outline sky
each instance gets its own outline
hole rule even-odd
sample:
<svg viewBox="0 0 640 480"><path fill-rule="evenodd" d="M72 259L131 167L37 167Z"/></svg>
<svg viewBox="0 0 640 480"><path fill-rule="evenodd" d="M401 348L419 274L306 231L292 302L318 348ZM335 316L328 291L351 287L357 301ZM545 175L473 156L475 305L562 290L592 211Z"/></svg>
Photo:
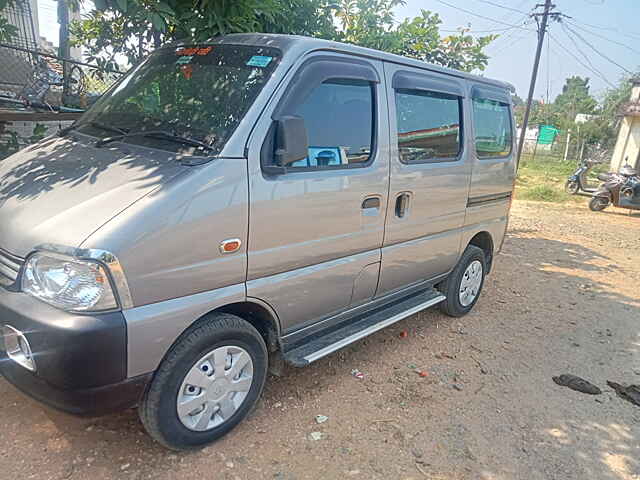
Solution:
<svg viewBox="0 0 640 480"><path fill-rule="evenodd" d="M534 98L547 100L547 83L551 102L560 91L567 76L576 75L590 78L591 91L598 99L611 87L606 81L616 84L625 71L621 67L631 71L640 71L640 0L554 0L555 10L571 17L566 25L570 29L568 34L561 24L553 22L549 28L551 35L548 46L545 40ZM495 32L502 35L486 48L486 53L491 57L483 75L512 83L521 97L525 99L528 92L537 41L535 21L528 17L528 13L543 0L406 0L406 4L395 10L397 20L418 15L421 8L438 13L443 21L441 31L471 25L472 31L509 29ZM601 56L589 47L579 36L600 52ZM489 34L478 32L478 36ZM522 28L512 28L513 24Z"/></svg>
<svg viewBox="0 0 640 480"><path fill-rule="evenodd" d="M562 24L553 22L550 26L551 40L545 41L534 98L546 101L548 85L551 102L560 91L565 79L573 74L590 77L591 92L599 98L613 84L626 72L622 68L632 71L639 71L640 64L640 0L555 0L556 10L571 17L566 25L576 33L567 33ZM478 35L486 35L485 31L490 30L502 35L486 48L486 52L490 57L489 63L482 75L507 81L515 85L517 93L523 98L527 96L536 46L535 22L528 15L541 0L406 0L406 5L395 8L396 20L418 15L421 9L437 12L443 21L440 30L453 30L470 24L472 30L479 30ZM41 35L57 44L56 0L39 0L39 24ZM595 52L585 41L592 45L602 56ZM440 32L444 35L450 32Z"/></svg>

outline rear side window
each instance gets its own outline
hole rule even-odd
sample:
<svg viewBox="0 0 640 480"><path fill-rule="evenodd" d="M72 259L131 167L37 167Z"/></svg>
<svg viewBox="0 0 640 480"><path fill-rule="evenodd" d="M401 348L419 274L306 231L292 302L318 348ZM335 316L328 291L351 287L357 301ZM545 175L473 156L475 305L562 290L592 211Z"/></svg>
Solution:
<svg viewBox="0 0 640 480"><path fill-rule="evenodd" d="M304 118L309 144L309 153L308 157L292 164L291 167L302 169L307 168L327 168L360 166L369 160L372 153L374 137L374 88L372 83L367 81L330 79L317 86L306 99L296 109L295 114Z"/></svg>
<svg viewBox="0 0 640 480"><path fill-rule="evenodd" d="M511 152L512 148L512 125L509 105L504 103L493 100L478 98L473 98L473 110L475 137L475 147L478 158L491 158L508 156Z"/></svg>
<svg viewBox="0 0 640 480"><path fill-rule="evenodd" d="M462 112L460 98L454 95L418 90L399 89L395 91L398 146L400 160L405 163L422 163L447 161L456 160L461 150L461 136Z"/></svg>

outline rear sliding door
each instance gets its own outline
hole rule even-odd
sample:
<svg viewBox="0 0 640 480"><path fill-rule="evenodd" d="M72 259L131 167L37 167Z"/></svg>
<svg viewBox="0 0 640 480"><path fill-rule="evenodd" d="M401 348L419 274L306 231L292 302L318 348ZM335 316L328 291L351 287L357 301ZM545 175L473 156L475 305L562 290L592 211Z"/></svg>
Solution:
<svg viewBox="0 0 640 480"><path fill-rule="evenodd" d="M381 276L377 296L406 286L435 278L449 272L456 263L460 251L461 229L464 223L470 174L470 164L463 126L468 122L468 113L464 107L466 89L465 80L399 65L385 64L385 73L388 86L390 134L390 190L382 255Z"/></svg>

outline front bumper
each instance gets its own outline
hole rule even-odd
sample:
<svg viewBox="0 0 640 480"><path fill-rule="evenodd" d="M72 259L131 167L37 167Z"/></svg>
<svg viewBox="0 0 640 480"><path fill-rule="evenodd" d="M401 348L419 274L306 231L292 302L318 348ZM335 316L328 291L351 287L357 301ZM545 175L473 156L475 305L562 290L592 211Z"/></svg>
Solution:
<svg viewBox="0 0 640 480"><path fill-rule="evenodd" d="M49 406L68 413L85 416L101 415L136 406L150 379L152 374L143 375L105 386L92 388L65 390L54 386L15 363L9 360L0 351L0 372L6 380L19 390L31 397Z"/></svg>
<svg viewBox="0 0 640 480"><path fill-rule="evenodd" d="M72 314L54 308L26 294L11 292L0 288L0 325L8 325L23 333L29 342L37 370L33 373L9 359L4 349L4 342L0 341L0 373L17 388L38 400L57 408L74 414L99 414L135 405L149 380L150 375L127 379L127 355L126 324L122 312L115 312L87 315Z"/></svg>

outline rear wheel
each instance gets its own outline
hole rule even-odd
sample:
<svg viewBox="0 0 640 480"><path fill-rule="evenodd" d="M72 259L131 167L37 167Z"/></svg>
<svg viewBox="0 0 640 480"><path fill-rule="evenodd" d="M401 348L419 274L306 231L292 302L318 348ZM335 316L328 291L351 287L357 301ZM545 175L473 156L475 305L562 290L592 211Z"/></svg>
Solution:
<svg viewBox="0 0 640 480"><path fill-rule="evenodd" d="M222 437L247 416L260 397L267 374L267 351L264 340L254 327L240 318L229 314L212 314L184 334L171 349L157 371L139 407L140 418L149 434L157 441L170 449L183 450L200 448Z"/></svg>
<svg viewBox="0 0 640 480"><path fill-rule="evenodd" d="M453 317L460 317L466 314L473 308L479 297L482 289L486 272L486 261L484 251L480 248L473 245L468 245L458 263L447 279L438 286L447 299L438 305L442 312Z"/></svg>
<svg viewBox="0 0 640 480"><path fill-rule="evenodd" d="M607 198L599 197L592 197L588 205L590 210L595 212L604 210L609 204L609 200Z"/></svg>

